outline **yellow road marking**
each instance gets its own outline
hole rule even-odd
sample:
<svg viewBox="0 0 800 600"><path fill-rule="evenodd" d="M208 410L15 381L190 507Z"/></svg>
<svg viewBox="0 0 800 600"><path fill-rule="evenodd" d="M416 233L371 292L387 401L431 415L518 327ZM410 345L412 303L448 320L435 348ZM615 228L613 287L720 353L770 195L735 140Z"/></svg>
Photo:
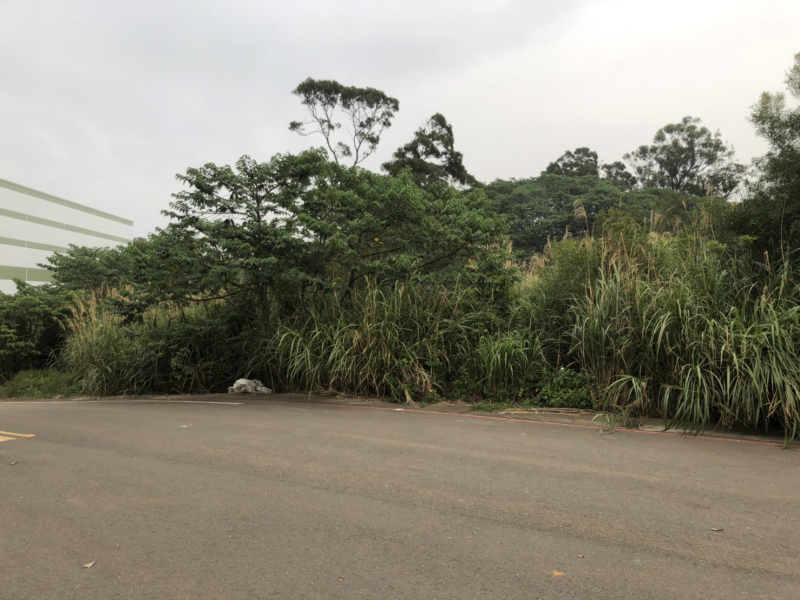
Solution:
<svg viewBox="0 0 800 600"><path fill-rule="evenodd" d="M26 434L3 431L0 431L0 435L11 436L17 437L30 438L35 437L35 435L33 434Z"/></svg>
<svg viewBox="0 0 800 600"><path fill-rule="evenodd" d="M17 438L12 438L4 437L0 436L0 442L11 441L12 441Z"/></svg>

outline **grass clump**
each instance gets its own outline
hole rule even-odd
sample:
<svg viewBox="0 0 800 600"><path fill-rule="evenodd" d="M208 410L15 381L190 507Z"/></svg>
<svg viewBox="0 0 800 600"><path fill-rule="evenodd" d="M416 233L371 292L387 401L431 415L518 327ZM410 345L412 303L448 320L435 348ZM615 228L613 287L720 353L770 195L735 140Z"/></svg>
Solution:
<svg viewBox="0 0 800 600"><path fill-rule="evenodd" d="M562 368L552 374L548 374L544 383L539 383L532 386L532 397L522 398L522 394L526 390L521 390L517 399L502 401L477 401L472 404L472 411L489 412L496 412L516 408L522 409L545 408L562 408L593 409L594 405L590 389L590 380L587 374L568 369Z"/></svg>
<svg viewBox="0 0 800 600"><path fill-rule="evenodd" d="M539 405L554 408L564 408L593 409L594 405L590 389L590 376L584 372L578 372L568 369L562 368L543 385L536 398Z"/></svg>
<svg viewBox="0 0 800 600"><path fill-rule="evenodd" d="M0 386L0 398L6 399L13 398L24 398L47 399L80 395L82 391L82 385L73 374L63 372L53 369L46 369L42 370L27 370L18 372L12 379Z"/></svg>
<svg viewBox="0 0 800 600"><path fill-rule="evenodd" d="M96 396L152 393L204 393L222 391L238 377L242 367L241 346L236 338L240 331L232 323L231 312L220 302L200 302L187 306L178 306L166 303L151 307L134 320L128 319L115 308L125 298L116 292L100 290L75 304L65 326L69 334L58 363L82 383L87 394Z"/></svg>

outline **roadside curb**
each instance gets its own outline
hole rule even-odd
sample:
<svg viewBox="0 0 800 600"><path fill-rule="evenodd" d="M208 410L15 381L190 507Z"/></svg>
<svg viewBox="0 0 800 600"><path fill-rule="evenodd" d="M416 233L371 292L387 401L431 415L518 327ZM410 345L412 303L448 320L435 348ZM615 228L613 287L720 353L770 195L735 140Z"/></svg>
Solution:
<svg viewBox="0 0 800 600"><path fill-rule="evenodd" d="M294 405L307 405L340 408L354 408L446 416L455 416L478 419L537 424L595 430L602 433L607 427L594 419L603 413L588 410L539 408L529 409L514 408L491 413L473 411L471 405L445 402L424 406L395 403L380 399L367 399L344 396L332 396L293 393L263 395L229 394L122 396L97 398L79 397L54 400L18 399L4 399L0 405L60 403L90 403L205 404L241 406L271 404ZM662 421L654 419L645 419L636 427L613 427L606 435L614 433L633 433L670 436L771 446L795 450L800 448L800 439L787 446L780 436L763 435L741 432L726 432L710 430L698 432L687 432L677 429L666 429Z"/></svg>

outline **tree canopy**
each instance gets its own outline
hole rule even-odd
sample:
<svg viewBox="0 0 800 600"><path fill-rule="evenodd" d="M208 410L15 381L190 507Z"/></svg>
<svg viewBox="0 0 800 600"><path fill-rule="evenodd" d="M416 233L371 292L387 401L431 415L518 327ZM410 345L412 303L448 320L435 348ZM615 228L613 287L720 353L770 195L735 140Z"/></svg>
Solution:
<svg viewBox="0 0 800 600"><path fill-rule="evenodd" d="M178 273L182 280L194 273L196 289L232 294L246 289L259 294L290 294L303 290L350 290L366 276L383 280L407 280L442 273L456 263L464 267L467 262L504 239L505 221L491 214L486 196L480 190L465 193L448 186L419 187L407 173L397 177L377 174L357 167L344 167L326 159L323 151L310 150L299 155L277 155L265 164L244 156L233 167L210 164L177 177L189 188L176 194L168 215L173 220L165 235L190 234L191 258Z"/></svg>
<svg viewBox="0 0 800 600"><path fill-rule="evenodd" d="M491 200L496 211L507 216L510 223L510 234L516 251L528 256L544 249L548 242L560 240L566 236L582 236L590 231L596 217L600 212L618 206L623 192L607 181L592 175L568 176L543 173L540 177L516 180L497 180L486 186L485 190ZM581 210L576 211L576 201L580 201Z"/></svg>
<svg viewBox="0 0 800 600"><path fill-rule="evenodd" d="M630 166L639 187L669 188L675 191L701 196L713 194L726 197L733 193L741 182L746 170L745 166L734 162L734 150L723 141L719 132L713 133L701 124L701 120L688 116L677 123L667 125L657 131L651 145L643 145L624 156L625 162Z"/></svg>
<svg viewBox="0 0 800 600"><path fill-rule="evenodd" d="M555 161L549 164L545 172L553 175L574 176L598 176L598 153L586 147L581 147L573 151L567 151Z"/></svg>
<svg viewBox="0 0 800 600"><path fill-rule="evenodd" d="M396 176L406 169L410 170L413 180L419 185L425 187L435 182L443 182L449 185L464 187L476 187L480 183L465 169L462 153L455 150L453 128L442 114L436 113L421 127L416 131L412 140L395 151L392 160L384 163L382 169L390 175Z"/></svg>
<svg viewBox="0 0 800 600"><path fill-rule="evenodd" d="M741 234L755 236L762 251L782 252L793 251L800 247L800 106L790 107L785 94L764 92L752 109L750 119L759 135L768 142L769 148L764 156L756 160L757 175L749 194L734 213L735 225ZM787 71L785 81L790 95L800 101L800 52L794 56L794 65Z"/></svg>
<svg viewBox="0 0 800 600"><path fill-rule="evenodd" d="M601 175L613 185L622 190L629 190L634 188L636 184L636 179L628 170L625 164L621 161L615 161L615 162L601 165Z"/></svg>
<svg viewBox="0 0 800 600"><path fill-rule="evenodd" d="M374 88L362 88L343 85L334 80L317 80L308 78L297 86L292 93L299 96L309 115L306 121L291 121L289 129L301 135L321 134L334 161L339 164L342 159L351 159L353 165L358 165L376 151L383 131L391 126L394 117L399 108L399 101ZM335 134L342 129L343 119L347 142L334 140Z"/></svg>

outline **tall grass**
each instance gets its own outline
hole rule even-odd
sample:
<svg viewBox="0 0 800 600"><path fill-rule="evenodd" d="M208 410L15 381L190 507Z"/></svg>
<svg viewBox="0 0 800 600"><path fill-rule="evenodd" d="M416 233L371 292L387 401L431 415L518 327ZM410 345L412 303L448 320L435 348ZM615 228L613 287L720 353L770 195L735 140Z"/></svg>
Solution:
<svg viewBox="0 0 800 600"><path fill-rule="evenodd" d="M259 373L277 389L321 389L342 391L363 395L389 396L399 399L436 392L455 366L450 362L458 353L458 347L470 334L470 314L460 309L462 294L449 292L443 289L397 284L391 287L369 286L354 293L345 306L336 299L315 303L293 319L286 319L275 328L265 327L248 344L249 371Z"/></svg>
<svg viewBox="0 0 800 600"><path fill-rule="evenodd" d="M123 326L123 319L109 310L105 310L98 295L92 295L85 301L78 301L67 324L69 336L60 360L65 369L74 374L82 383L85 391L91 395L104 395L132 393L142 393L151 389L157 380L156 376L159 350L146 339L136 335L132 329Z"/></svg>
<svg viewBox="0 0 800 600"><path fill-rule="evenodd" d="M149 309L133 323L114 309L114 300L120 300L119 294L102 290L76 303L65 325L69 335L59 361L60 368L74 374L81 382L86 393L92 395L138 394L156 392L172 392L179 393L221 391L235 378L241 358L240 342L236 338L236 328L231 326L229 312L218 302L199 302L187 307L166 304Z"/></svg>
<svg viewBox="0 0 800 600"><path fill-rule="evenodd" d="M591 374L595 391L607 409L665 418L670 425L697 431L717 421L723 427L739 426L749 428L777 424L791 440L797 435L800 422L800 316L789 266L775 277L760 277L746 264L721 253L716 245L651 236L647 243L606 258L595 279L587 282L587 292L570 307L572 318L570 355L583 370Z"/></svg>
<svg viewBox="0 0 800 600"><path fill-rule="evenodd" d="M472 289L400 284L389 286L368 285L355 291L345 302L334 297L317 298L300 306L289 315L270 306L252 314L250 323L220 326L220 315L237 308L208 302L187 308L166 305L147 310L139 321L130 323L110 309L105 297L95 296L77 305L68 324L70 335L60 363L80 378L89 394L135 394L156 391L200 392L221 390L238 376L255 376L277 391L326 390L359 395L390 397L400 401L451 398L511 398L526 394L543 379L549 368L537 338L531 331L496 330L498 318L479 307Z"/></svg>
<svg viewBox="0 0 800 600"><path fill-rule="evenodd" d="M545 379L549 370L549 366L542 349L540 340L529 331L513 330L490 335L486 334L480 337L476 348L471 352L467 362L472 367L469 372L481 390L483 396L498 400L520 398Z"/></svg>
<svg viewBox="0 0 800 600"><path fill-rule="evenodd" d="M248 370L260 374L278 389L326 389L371 396L387 396L400 400L483 396L507 396L529 384L535 373L545 370L537 340L525 332L490 332L494 318L477 307L468 289L398 284L388 287L370 285L354 294L345 307L335 300L310 307L302 317L281 324L272 335L267 330L255 336Z"/></svg>
<svg viewBox="0 0 800 600"><path fill-rule="evenodd" d="M343 296L320 294L293 303L198 301L189 307L166 304L151 308L132 323L116 312L107 295L98 294L77 305L66 326L70 334L59 366L75 374L88 394L222 391L238 376L255 376L277 391L331 390L356 395L390 397L400 401L451 398L502 402L512 400L559 406L591 406L632 415L664 418L668 425L694 431L716 423L723 427L778 427L792 440L800 433L800 285L790 262L776 267L704 237L701 230L674 235L624 226L599 236L556 242L522 269L523 277L504 297L511 300L500 308L474 289L408 282L387 284L371 281Z"/></svg>

